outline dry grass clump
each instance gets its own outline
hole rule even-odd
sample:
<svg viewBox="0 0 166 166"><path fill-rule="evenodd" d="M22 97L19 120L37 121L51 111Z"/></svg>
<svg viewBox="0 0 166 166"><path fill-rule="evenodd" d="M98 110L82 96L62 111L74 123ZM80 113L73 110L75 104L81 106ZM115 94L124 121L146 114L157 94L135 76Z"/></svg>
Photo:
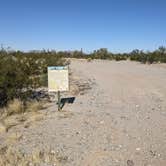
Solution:
<svg viewBox="0 0 166 166"><path fill-rule="evenodd" d="M0 123L0 133L6 132L6 128L4 124L2 123Z"/></svg>
<svg viewBox="0 0 166 166"><path fill-rule="evenodd" d="M27 102L26 107L24 106L23 108L23 104L20 100L16 99L12 100L14 101L9 102L6 108L1 109L0 120L0 133L7 132L11 128L25 122L25 124L28 124L37 121L43 120L45 116L45 114L41 112L37 112L40 110L45 108L43 105L45 104L42 102L35 101Z"/></svg>
<svg viewBox="0 0 166 166"><path fill-rule="evenodd" d="M33 102L29 102L28 101L27 106L25 111L28 112L26 111L30 112L34 112L38 111L42 109L44 109L43 104L42 102L34 101Z"/></svg>
<svg viewBox="0 0 166 166"><path fill-rule="evenodd" d="M10 101L7 106L7 115L9 115L21 113L24 111L23 105L22 101L18 99L13 99L15 100Z"/></svg>
<svg viewBox="0 0 166 166"><path fill-rule="evenodd" d="M1 124L0 127L3 126L2 127L2 129L0 128L3 131L5 130L3 128L4 126L7 133L12 127L19 125L24 124L25 127L27 128L35 122L43 120L45 118L45 114L44 113L36 112L27 112L26 113L19 115L21 114L14 115L12 116L8 116L4 119L1 121L3 122L2 125Z"/></svg>
<svg viewBox="0 0 166 166"><path fill-rule="evenodd" d="M4 117L10 116L16 114L21 114L27 112L36 112L40 110L46 108L43 105L45 104L42 102L34 101L28 102L27 101L26 106L24 106L22 101L18 99L13 99L15 100L10 101L7 106L8 107L4 108L0 116L1 116L1 120L3 116Z"/></svg>
<svg viewBox="0 0 166 166"><path fill-rule="evenodd" d="M44 119L45 118L45 114L43 113L34 112L30 112L25 115L26 119L27 119L25 124L32 124L34 122L40 121Z"/></svg>
<svg viewBox="0 0 166 166"><path fill-rule="evenodd" d="M57 152L53 150L46 150L44 151L40 150L36 150L34 151L30 154L28 154L19 150L14 149L10 147L4 146L0 148L0 165L3 166L35 166L44 165L59 166L68 161L68 157L63 155L61 155Z"/></svg>

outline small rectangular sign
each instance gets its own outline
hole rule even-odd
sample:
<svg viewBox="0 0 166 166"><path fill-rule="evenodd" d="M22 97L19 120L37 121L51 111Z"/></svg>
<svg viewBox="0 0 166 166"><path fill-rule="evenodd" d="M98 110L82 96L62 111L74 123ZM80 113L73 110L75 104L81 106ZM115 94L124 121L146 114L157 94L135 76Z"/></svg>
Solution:
<svg viewBox="0 0 166 166"><path fill-rule="evenodd" d="M51 92L66 91L70 90L69 89L69 85L68 72L68 66L49 66L48 69L48 90Z"/></svg>

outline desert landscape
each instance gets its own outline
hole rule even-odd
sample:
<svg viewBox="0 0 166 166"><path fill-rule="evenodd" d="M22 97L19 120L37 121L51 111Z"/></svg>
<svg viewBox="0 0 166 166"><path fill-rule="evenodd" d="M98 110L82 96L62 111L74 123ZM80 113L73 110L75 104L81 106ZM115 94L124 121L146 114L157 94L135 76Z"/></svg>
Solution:
<svg viewBox="0 0 166 166"><path fill-rule="evenodd" d="M0 64L0 166L166 166L166 0L69 0L31 0L25 1L17 0L11 1L5 0L0 3Z"/></svg>
<svg viewBox="0 0 166 166"><path fill-rule="evenodd" d="M76 97L72 104L65 104L61 112L57 112L57 106L56 101L49 102L45 100L44 108L36 112L24 113L20 115L15 114L1 121L0 130L0 165L27 165L31 166L35 165L48 166L166 166L166 85L166 64L142 64L138 62L124 61L95 60L89 61L81 59L70 59L71 62L69 66L70 76L70 91L61 94L61 97Z"/></svg>

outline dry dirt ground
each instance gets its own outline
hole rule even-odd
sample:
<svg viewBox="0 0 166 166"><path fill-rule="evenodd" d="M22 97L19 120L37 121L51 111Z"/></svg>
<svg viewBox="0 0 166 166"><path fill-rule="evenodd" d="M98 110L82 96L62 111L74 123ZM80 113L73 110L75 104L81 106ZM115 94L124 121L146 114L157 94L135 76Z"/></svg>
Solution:
<svg viewBox="0 0 166 166"><path fill-rule="evenodd" d="M27 124L17 125L13 127L6 133L0 135L0 142L1 148L0 153L5 153L6 146L18 151L25 155L39 151L39 160L35 162L42 166L54 165L69 166L166 166L166 65L150 65L127 61L119 61L121 62L98 60L88 62L85 60L72 60L70 67L72 75L71 81L73 93L63 94L63 97L75 95L76 98L73 104L66 104L61 112L57 112L57 105L52 102L46 110L42 110L44 117L34 122L30 122ZM48 152L51 156L55 155L55 160L49 161L48 157L44 157L43 152ZM33 160L26 165L34 165ZM15 140L11 135L16 132Z"/></svg>

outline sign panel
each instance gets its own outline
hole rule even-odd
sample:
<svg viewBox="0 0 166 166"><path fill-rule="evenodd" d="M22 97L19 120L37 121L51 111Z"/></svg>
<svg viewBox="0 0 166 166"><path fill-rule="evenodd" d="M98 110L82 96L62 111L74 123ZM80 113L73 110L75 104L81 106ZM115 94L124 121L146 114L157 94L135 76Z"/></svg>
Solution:
<svg viewBox="0 0 166 166"><path fill-rule="evenodd" d="M66 91L70 90L69 89L69 85L68 72L68 66L52 66L48 67L48 90L51 92Z"/></svg>

